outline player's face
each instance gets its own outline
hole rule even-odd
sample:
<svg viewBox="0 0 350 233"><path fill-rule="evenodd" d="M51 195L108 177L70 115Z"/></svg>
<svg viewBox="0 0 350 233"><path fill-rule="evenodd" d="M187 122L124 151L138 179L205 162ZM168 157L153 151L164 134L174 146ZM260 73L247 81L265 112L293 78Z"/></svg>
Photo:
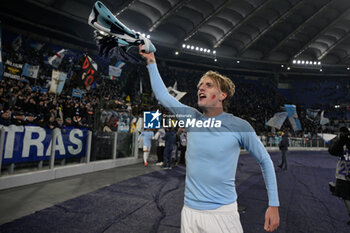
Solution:
<svg viewBox="0 0 350 233"><path fill-rule="evenodd" d="M198 106L207 108L210 107L222 107L222 101L226 96L219 88L216 82L210 78L206 77L202 79L198 85L198 90L197 94L198 100Z"/></svg>

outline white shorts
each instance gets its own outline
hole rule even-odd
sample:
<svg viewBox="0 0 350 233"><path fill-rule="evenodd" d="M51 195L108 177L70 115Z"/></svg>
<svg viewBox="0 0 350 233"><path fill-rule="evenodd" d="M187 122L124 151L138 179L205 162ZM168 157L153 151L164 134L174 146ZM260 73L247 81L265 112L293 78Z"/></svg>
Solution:
<svg viewBox="0 0 350 233"><path fill-rule="evenodd" d="M198 210L190 208L184 205L181 214L181 233L243 233L243 232L237 207L237 202L227 205L225 205L213 210Z"/></svg>
<svg viewBox="0 0 350 233"><path fill-rule="evenodd" d="M143 147L143 151L148 151L149 152L151 148L152 147L144 146Z"/></svg>

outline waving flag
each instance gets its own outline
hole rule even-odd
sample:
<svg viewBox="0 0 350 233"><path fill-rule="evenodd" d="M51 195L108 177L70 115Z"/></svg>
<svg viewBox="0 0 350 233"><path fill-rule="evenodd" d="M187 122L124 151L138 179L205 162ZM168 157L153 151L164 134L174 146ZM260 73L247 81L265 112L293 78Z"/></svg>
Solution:
<svg viewBox="0 0 350 233"><path fill-rule="evenodd" d="M37 78L40 66L33 66L26 63L25 63L23 68L22 75L27 77L36 78Z"/></svg>
<svg viewBox="0 0 350 233"><path fill-rule="evenodd" d="M270 119L269 120L266 124L267 125L274 128L280 129L282 125L286 119L288 115L288 113L286 112L277 112L279 113L275 113L273 117Z"/></svg>
<svg viewBox="0 0 350 233"><path fill-rule="evenodd" d="M306 108L306 118L311 121L314 122L317 120L319 111L321 110L319 109L312 109L308 108L307 110Z"/></svg>
<svg viewBox="0 0 350 233"><path fill-rule="evenodd" d="M285 104L285 108L287 113L288 113L288 118L291 124L294 131L299 131L303 128L301 128L301 124L298 118L297 112L296 111L296 107L295 105L291 105Z"/></svg>
<svg viewBox="0 0 350 233"><path fill-rule="evenodd" d="M67 75L66 73L55 70L52 70L52 78L49 93L61 94L64 85L66 80Z"/></svg>
<svg viewBox="0 0 350 233"><path fill-rule="evenodd" d="M110 64L109 69L109 75L112 76L116 77L120 77L120 76L122 72L122 68L125 64L124 62L120 61L119 61L114 65L116 66L111 66Z"/></svg>
<svg viewBox="0 0 350 233"><path fill-rule="evenodd" d="M168 87L167 89L170 95L171 95L177 99L178 100L179 100L188 93L186 92L182 92L177 90L177 83L176 81L173 87Z"/></svg>
<svg viewBox="0 0 350 233"><path fill-rule="evenodd" d="M83 73L81 78L84 83L84 84L86 87L90 86L96 81L97 75L97 69L98 67L96 63L88 56L86 56L83 63L82 68Z"/></svg>
<svg viewBox="0 0 350 233"><path fill-rule="evenodd" d="M322 111L321 114L320 121L320 125L324 125L329 123L329 121L330 123L329 118L324 117L324 111Z"/></svg>
<svg viewBox="0 0 350 233"><path fill-rule="evenodd" d="M65 49L63 49L61 50L53 56L49 58L48 59L48 63L53 66L53 67L58 68L58 67L61 63L64 57L67 52L67 50Z"/></svg>

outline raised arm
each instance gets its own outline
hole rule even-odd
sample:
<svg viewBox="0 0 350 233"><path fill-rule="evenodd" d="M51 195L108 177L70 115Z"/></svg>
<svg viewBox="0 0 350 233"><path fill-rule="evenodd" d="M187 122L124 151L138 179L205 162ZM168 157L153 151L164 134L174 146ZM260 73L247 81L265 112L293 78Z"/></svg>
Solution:
<svg viewBox="0 0 350 233"><path fill-rule="evenodd" d="M162 80L156 65L156 60L154 54L155 53L146 53L142 52L141 47L142 46L139 46L140 50L139 51L141 56L143 56L146 60L151 82L152 89L158 101L160 101L161 105L168 109L168 110L174 114L190 114L194 111L196 111L196 110L185 105L181 103L168 93L168 91Z"/></svg>

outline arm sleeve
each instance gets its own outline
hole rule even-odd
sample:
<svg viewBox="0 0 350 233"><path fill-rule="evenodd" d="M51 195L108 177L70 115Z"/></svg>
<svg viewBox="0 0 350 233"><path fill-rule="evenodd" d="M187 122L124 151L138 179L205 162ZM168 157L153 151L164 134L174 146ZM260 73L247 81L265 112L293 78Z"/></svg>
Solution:
<svg viewBox="0 0 350 233"><path fill-rule="evenodd" d="M160 101L161 105L166 108L172 113L176 115L176 114L180 114L184 115L188 114L192 114L193 117L196 112L198 111L181 103L168 93L168 91L162 80L156 65L156 63L152 63L154 64L147 65L147 67L149 72L152 89L158 101Z"/></svg>
<svg viewBox="0 0 350 233"><path fill-rule="evenodd" d="M257 161L261 168L265 182L269 201L269 206L279 206L278 190L275 172L272 160L271 160L270 156L256 134L252 127L249 124L250 130L245 132L241 133L242 137L242 144L247 150Z"/></svg>

